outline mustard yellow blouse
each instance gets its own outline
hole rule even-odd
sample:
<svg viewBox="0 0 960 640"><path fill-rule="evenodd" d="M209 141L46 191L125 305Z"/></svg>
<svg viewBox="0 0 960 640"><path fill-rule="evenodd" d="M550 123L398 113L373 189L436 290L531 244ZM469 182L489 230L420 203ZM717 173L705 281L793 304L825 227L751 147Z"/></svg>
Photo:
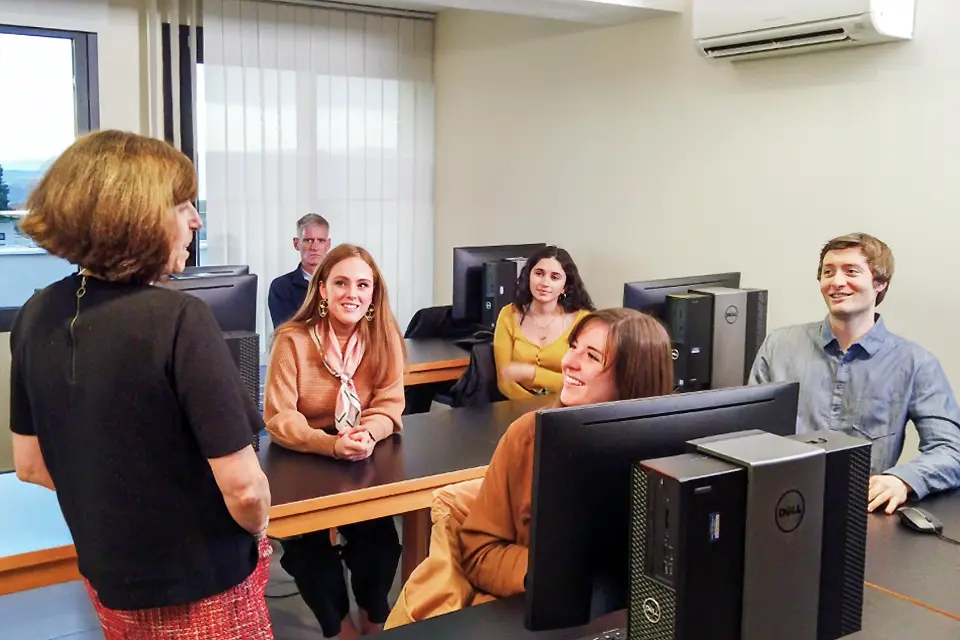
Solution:
<svg viewBox="0 0 960 640"><path fill-rule="evenodd" d="M498 388L505 397L512 400L527 398L542 392L559 393L562 387L561 361L568 349L568 339L572 330L590 311L580 310L572 323L554 342L542 347L532 342L525 337L516 318L513 305L509 304L502 309L499 315L495 330L493 343L495 360L498 373ZM536 365L534 380L526 387L515 382L502 379L499 375L499 370L511 362L516 362Z"/></svg>

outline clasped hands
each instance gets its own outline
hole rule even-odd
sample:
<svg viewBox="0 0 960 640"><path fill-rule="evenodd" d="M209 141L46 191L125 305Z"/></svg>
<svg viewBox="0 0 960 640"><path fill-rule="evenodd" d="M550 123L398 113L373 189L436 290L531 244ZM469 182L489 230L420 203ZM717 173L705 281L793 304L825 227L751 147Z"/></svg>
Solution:
<svg viewBox="0 0 960 640"><path fill-rule="evenodd" d="M362 427L355 427L343 431L338 435L334 447L334 455L336 458L350 461L359 461L365 459L371 455L376 444L376 440L366 428Z"/></svg>

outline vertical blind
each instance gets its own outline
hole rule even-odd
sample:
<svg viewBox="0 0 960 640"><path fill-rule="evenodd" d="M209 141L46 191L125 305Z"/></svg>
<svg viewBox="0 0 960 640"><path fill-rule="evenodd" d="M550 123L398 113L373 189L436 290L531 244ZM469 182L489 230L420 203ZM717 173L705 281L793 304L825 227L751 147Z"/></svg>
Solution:
<svg viewBox="0 0 960 640"><path fill-rule="evenodd" d="M200 253L205 264L248 264L259 277L258 330L265 337L272 331L266 301L270 280L295 268L300 258L292 246L297 219L309 211L329 219L332 244L355 243L369 249L384 275L395 314L403 327L413 314L433 301L433 181L434 153L433 20L242 0L203 0L204 62L199 72L198 95L201 193L206 209L206 249Z"/></svg>
<svg viewBox="0 0 960 640"><path fill-rule="evenodd" d="M181 132L185 130L195 131L197 124L193 115L180 113L180 93L184 84L189 85L192 91L189 95L196 95L197 42L201 18L201 0L144 0L140 8L141 26L143 30L146 54L142 66L145 80L147 115L146 135L161 139L165 139L178 149L190 154L193 150L184 148ZM177 36L177 27L169 29L170 25L177 25L187 33L185 51L190 63L184 67L190 77L181 77L181 68L177 61L181 59L180 40ZM169 104L165 104L164 80L165 70L168 75ZM168 136L165 131L164 118L169 118L172 126ZM165 24L168 28L166 37L163 32ZM168 48L165 67L165 47Z"/></svg>

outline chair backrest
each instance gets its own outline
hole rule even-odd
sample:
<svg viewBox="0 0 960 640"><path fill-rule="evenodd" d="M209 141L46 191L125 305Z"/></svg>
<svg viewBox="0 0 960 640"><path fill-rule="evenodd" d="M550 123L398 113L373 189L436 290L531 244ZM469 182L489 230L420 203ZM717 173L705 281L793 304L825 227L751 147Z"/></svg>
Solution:
<svg viewBox="0 0 960 640"><path fill-rule="evenodd" d="M473 344L469 365L464 373L451 390L454 407L467 406L478 406L505 399L499 390L497 380L497 371L493 351L493 345L489 342Z"/></svg>
<svg viewBox="0 0 960 640"><path fill-rule="evenodd" d="M425 307L416 312L408 324L403 337L408 339L445 337L442 335L445 325L449 324L452 312L452 306Z"/></svg>
<svg viewBox="0 0 960 640"><path fill-rule="evenodd" d="M408 339L427 338L437 338L455 340L468 339L478 331L484 329L483 325L471 321L459 320L453 318L451 306L438 306L424 308L416 312L409 322L403 336Z"/></svg>

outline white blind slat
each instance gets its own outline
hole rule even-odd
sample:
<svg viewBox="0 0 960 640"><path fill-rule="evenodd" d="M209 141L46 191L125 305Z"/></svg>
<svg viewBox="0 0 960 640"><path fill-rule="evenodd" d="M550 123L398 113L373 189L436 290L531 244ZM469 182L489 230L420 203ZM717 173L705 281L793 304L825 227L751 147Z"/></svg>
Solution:
<svg viewBox="0 0 960 640"><path fill-rule="evenodd" d="M433 304L433 94L432 75L433 21L249 0L204 0L205 63L203 71L206 94L204 129L208 245L207 262L247 263L260 277L259 333L269 335L272 331L266 303L269 282L291 269L298 258L291 245L297 218L311 211L328 218L334 243L355 242L371 251L383 272L397 318L403 327L416 310Z"/></svg>

